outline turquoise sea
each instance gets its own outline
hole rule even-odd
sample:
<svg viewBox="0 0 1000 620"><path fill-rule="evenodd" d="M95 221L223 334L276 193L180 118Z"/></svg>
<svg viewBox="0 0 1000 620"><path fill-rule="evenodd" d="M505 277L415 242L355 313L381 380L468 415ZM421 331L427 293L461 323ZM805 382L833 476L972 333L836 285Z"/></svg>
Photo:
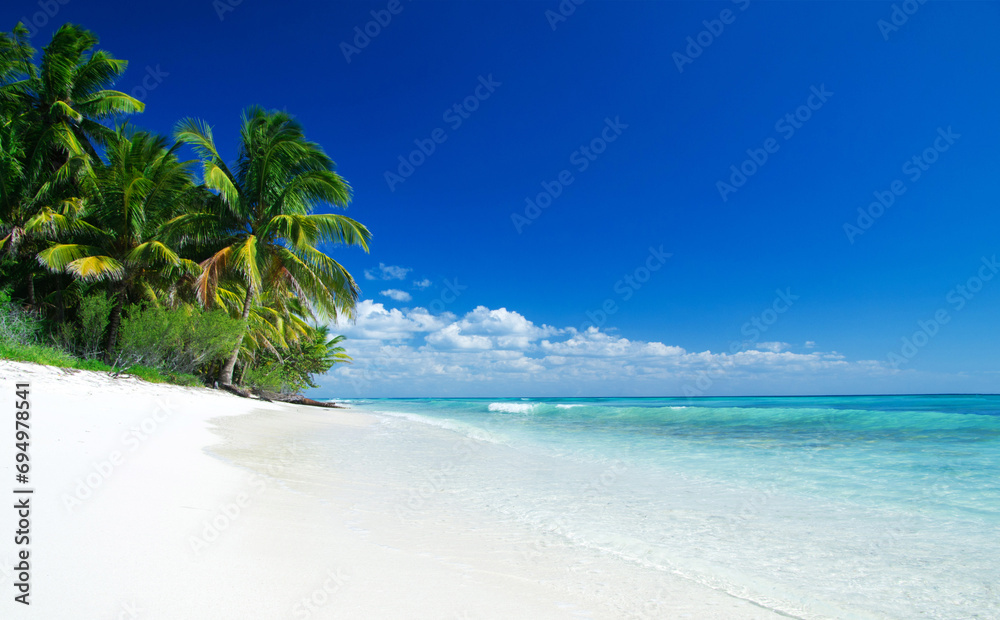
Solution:
<svg viewBox="0 0 1000 620"><path fill-rule="evenodd" d="M524 555L541 554L552 544L596 550L651 569L673 573L798 618L1000 618L1000 395L823 397L402 399L352 400L348 406L380 417L385 438L398 442L397 453L432 449L430 471L406 473L408 482L398 504L403 518L432 502L437 510L484 514L537 533L537 539L525 543ZM435 437L435 448L426 448L422 436Z"/></svg>

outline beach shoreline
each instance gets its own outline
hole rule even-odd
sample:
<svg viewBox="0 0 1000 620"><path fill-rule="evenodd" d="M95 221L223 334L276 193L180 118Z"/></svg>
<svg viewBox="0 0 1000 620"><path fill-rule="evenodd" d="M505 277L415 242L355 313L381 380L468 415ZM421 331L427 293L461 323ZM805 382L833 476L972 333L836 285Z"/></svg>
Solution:
<svg viewBox="0 0 1000 620"><path fill-rule="evenodd" d="M366 436L366 450L377 443L378 418L348 410L329 410L248 400L213 390L144 383L131 378L3 361L0 365L3 387L13 394L15 382L30 382L33 422L31 454L34 487L29 608L14 602L12 593L0 603L2 617L146 618L509 617L653 617L671 611L678 617L717 618L777 618L777 614L747 602L670 575L633 571L635 602L624 601L601 588L616 560L595 555L568 567L566 549L528 555L510 546L509 533L491 530L490 523L449 522L449 516L429 508L412 524L384 512L385 489L368 489L358 476L339 479L313 467L316 446L301 443L321 430L347 439ZM13 592L13 545L9 536L0 550L2 589ZM13 453L8 445L0 455L0 472L12 479ZM16 527L9 510L0 523L9 534Z"/></svg>

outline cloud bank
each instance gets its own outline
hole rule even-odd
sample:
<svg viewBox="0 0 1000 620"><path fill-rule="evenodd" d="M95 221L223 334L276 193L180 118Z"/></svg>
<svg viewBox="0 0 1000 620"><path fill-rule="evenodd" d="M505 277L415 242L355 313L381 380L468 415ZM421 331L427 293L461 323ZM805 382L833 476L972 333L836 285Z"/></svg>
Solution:
<svg viewBox="0 0 1000 620"><path fill-rule="evenodd" d="M386 396L470 396L679 395L791 393L778 385L800 385L806 393L811 382L824 381L823 385L893 372L880 361L849 361L837 352L811 350L812 342L797 346L783 342L744 343L736 352L689 351L666 343L632 340L594 326L584 330L535 323L516 311L479 306L461 316L449 312L433 314L423 307L398 309L368 299L359 304L355 322L332 326L334 331L348 336L346 346L356 363L338 366L320 381L323 391L343 397Z"/></svg>

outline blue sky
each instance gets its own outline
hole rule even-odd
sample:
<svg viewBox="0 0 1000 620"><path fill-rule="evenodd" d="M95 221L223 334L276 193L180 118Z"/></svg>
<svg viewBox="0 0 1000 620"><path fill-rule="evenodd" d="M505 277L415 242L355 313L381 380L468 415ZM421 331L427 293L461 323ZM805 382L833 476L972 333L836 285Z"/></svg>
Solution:
<svg viewBox="0 0 1000 620"><path fill-rule="evenodd" d="M105 48L132 63L119 88L141 95L149 107L136 123L166 133L181 116L196 115L213 124L222 149L232 154L240 111L250 103L290 110L334 159L355 190L349 213L375 233L371 253L331 249L359 280L365 293L356 323L341 326L357 363L324 377L319 395L364 396L475 395L626 395L997 391L1000 288L990 259L1000 252L998 211L1000 4L984 2L585 2L578 4L556 2L239 2L92 2L70 1L44 26L38 2L6 3L7 22L26 17L37 27L36 46L64 21L78 22L98 33Z"/></svg>

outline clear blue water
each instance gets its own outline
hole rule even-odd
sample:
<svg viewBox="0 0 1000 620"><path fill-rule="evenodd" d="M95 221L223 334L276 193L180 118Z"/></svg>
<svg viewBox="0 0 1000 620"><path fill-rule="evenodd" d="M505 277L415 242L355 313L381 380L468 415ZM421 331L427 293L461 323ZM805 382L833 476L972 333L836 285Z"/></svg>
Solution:
<svg viewBox="0 0 1000 620"><path fill-rule="evenodd" d="M454 510L482 510L577 546L615 555L653 570L669 571L797 617L876 618L1000 618L1000 396L861 396L857 397L506 399L395 399L354 401L347 404L414 431L423 425L490 449L448 470L449 497Z"/></svg>

